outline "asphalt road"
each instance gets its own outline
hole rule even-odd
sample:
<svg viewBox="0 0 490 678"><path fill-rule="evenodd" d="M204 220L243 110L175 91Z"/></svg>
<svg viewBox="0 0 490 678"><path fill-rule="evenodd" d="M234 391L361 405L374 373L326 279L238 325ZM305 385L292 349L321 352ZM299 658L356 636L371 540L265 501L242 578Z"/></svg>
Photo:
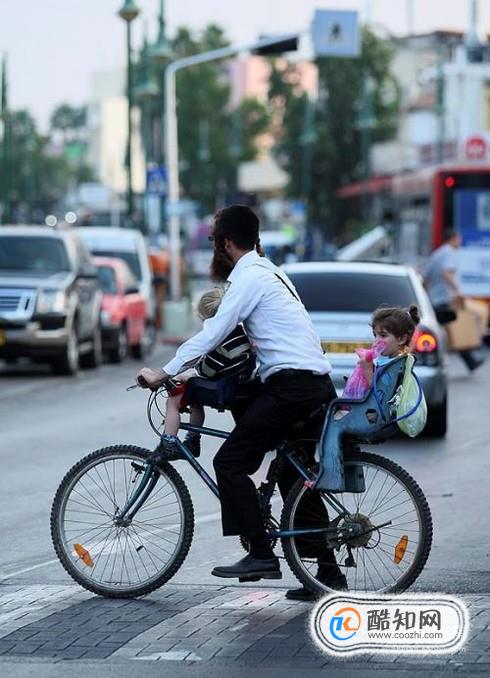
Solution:
<svg viewBox="0 0 490 678"><path fill-rule="evenodd" d="M49 512L54 493L65 472L80 458L94 449L119 442L154 447L156 438L148 426L145 415L146 395L140 390L126 391L140 365L133 361L120 366L106 365L95 372L87 371L74 378L53 377L44 368L0 366L0 457L2 465L0 503L0 577L7 584L68 584L69 578L55 558L49 535ZM425 492L433 513L434 525L434 544L428 564L415 586L418 590L435 590L456 593L490 593L490 550L488 538L488 479L490 475L490 436L487 409L490 360L475 374L469 375L463 365L455 357L450 364L450 429L446 440L390 441L376 448L377 452L395 459L415 477ZM243 554L237 540L221 536L218 502L181 461L176 466L188 483L194 502L197 519L195 539L188 558L172 583L217 584L209 572L214 565L232 562ZM209 410L207 424L225 428L231 424L227 416ZM211 440L204 444L203 464L212 472L211 460L217 444ZM160 347L149 361L152 365L162 364L172 349ZM294 584L293 575L284 572L285 577L277 586Z"/></svg>

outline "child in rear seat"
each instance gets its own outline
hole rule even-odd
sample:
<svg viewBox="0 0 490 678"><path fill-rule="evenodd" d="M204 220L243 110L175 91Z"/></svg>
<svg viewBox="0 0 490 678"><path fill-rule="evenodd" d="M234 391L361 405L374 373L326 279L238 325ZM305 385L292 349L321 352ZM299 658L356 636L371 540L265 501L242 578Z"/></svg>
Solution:
<svg viewBox="0 0 490 678"><path fill-rule="evenodd" d="M187 407L186 394L187 384L189 380L195 377L203 377L212 380L237 374L242 366L249 364L252 354L252 347L243 328L240 324L223 341L219 346L208 354L195 360L186 370L174 376L172 380L178 383L176 387L170 391L166 406L166 414L163 441L166 435L175 437L180 427L181 419L180 414L183 409ZM225 287L214 287L202 295L198 303L197 312L201 320L205 320L215 315L225 293ZM195 457L200 456L200 434L189 431L186 436L184 442ZM190 412L190 424L202 427L205 419L204 407L193 404L189 406Z"/></svg>
<svg viewBox="0 0 490 678"><path fill-rule="evenodd" d="M375 340L370 350L361 349L357 351L359 362L346 383L342 397L362 400L367 393L371 385L375 368L385 364L397 356L410 352L410 345L415 330L420 320L418 307L412 304L409 309L398 307L379 307L373 314L371 324ZM334 420L342 419L350 410L344 406L335 413ZM375 422L377 418L377 413L373 411L376 416Z"/></svg>

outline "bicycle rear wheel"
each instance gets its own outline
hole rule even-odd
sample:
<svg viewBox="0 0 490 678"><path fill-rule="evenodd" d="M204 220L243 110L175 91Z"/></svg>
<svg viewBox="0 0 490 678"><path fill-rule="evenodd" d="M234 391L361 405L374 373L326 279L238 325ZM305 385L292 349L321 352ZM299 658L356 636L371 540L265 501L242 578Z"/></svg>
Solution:
<svg viewBox="0 0 490 678"><path fill-rule="evenodd" d="M141 479L148 450L134 446L118 445L100 449L83 458L69 470L58 488L51 511L51 534L55 550L65 570L83 587L99 595L116 598L137 597L155 590L171 578L181 566L189 550L194 530L194 511L188 490L182 478L170 464L163 464L158 468L159 478L153 491L131 521L125 526L115 524L114 516L126 503Z"/></svg>
<svg viewBox="0 0 490 678"><path fill-rule="evenodd" d="M346 536L341 541L341 545L332 551L327 549L326 533L282 538L284 554L291 569L305 587L320 594L339 589L329 581L329 572L333 581L340 579L332 571L332 552L341 573L346 576L348 591L385 592L404 591L415 581L427 561L432 541L432 521L429 506L421 489L407 472L391 460L370 453L356 452L345 456L345 466L353 465L362 466L366 490L362 493L344 493L334 495L349 512L349 516L341 520L336 528ZM324 528L337 516L324 500L326 492L310 490L300 478L291 489L285 502L281 519L281 530ZM348 534L358 535L347 539Z"/></svg>

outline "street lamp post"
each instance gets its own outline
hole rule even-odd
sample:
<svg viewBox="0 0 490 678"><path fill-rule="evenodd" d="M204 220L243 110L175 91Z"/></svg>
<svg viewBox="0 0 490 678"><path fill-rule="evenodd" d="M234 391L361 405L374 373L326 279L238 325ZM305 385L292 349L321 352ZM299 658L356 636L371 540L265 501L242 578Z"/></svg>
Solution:
<svg viewBox="0 0 490 678"><path fill-rule="evenodd" d="M176 73L184 68L213 61L231 57L241 52L267 53L271 54L274 48L283 46L281 51L286 51L297 48L298 32L279 37L264 39L252 44L240 47L234 46L229 46L179 59L168 64L165 70L165 156L167 165L168 181L169 214L170 270L171 293L174 300L179 300L181 295L180 266L180 228L178 211L180 194L179 177L178 134L176 96Z"/></svg>
<svg viewBox="0 0 490 678"><path fill-rule="evenodd" d="M131 47L131 22L138 16L140 11L134 0L125 0L123 7L119 10L118 15L127 23L127 88L128 118L127 122L128 126L126 159L127 173L127 213L128 221L131 222L133 215L133 199L132 176L132 120L131 116L132 110L132 70Z"/></svg>
<svg viewBox="0 0 490 678"><path fill-rule="evenodd" d="M158 31L157 40L150 50L150 58L156 68L158 75L158 79L162 84L157 102L158 117L155 132L155 143L153 160L158 164L165 166L164 143L163 144L165 124L165 96L163 84L163 75L166 64L168 64L172 56L172 50L170 45L166 36L164 0L160 0L160 10L158 18ZM164 208L165 198L163 195L159 197L160 204L159 209L159 217L160 229L165 222L165 212Z"/></svg>
<svg viewBox="0 0 490 678"><path fill-rule="evenodd" d="M6 54L2 59L0 94L0 116L3 126L3 142L2 165L2 181L0 198L2 203L2 211L0 214L0 222L7 223L10 219L10 199L9 192L10 156L10 125L7 92L7 67Z"/></svg>

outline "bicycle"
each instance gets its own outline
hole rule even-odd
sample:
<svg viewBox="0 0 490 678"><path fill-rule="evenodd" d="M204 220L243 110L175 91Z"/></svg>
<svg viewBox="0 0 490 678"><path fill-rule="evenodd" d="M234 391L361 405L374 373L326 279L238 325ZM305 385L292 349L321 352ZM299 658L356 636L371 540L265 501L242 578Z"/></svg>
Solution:
<svg viewBox="0 0 490 678"><path fill-rule="evenodd" d="M413 583L424 568L431 548L432 522L429 506L422 491L413 478L395 462L376 454L360 451L359 440L374 442L383 435L354 437L343 447L342 472L345 476L345 487L332 491L316 487L322 477L322 460L312 465L307 449L318 441L318 436L305 438L302 432L325 421L320 444L325 437L335 411L347 402L354 411L359 402L336 399L327 408L323 406L295 428L277 449L264 481L257 489L257 496L272 546L280 540L285 560L300 582L319 594L335 591L320 576L319 569L326 552L331 549L341 570L345 573L350 591L390 592L403 591ZM51 531L54 547L63 566L73 579L91 592L111 598L139 597L154 591L172 578L184 562L192 541L194 529L194 511L190 494L181 476L170 462L148 463L149 450L134 445L116 445L94 451L75 464L64 477L56 493L51 512ZM284 464L292 464L299 476L285 499L280 519L273 515L271 503ZM218 486L178 437L174 441L184 458L219 500ZM167 389L163 387L148 395L147 416L154 433L162 435L153 420L156 413L165 418L159 403ZM226 431L182 423L181 429L223 439L229 435ZM370 413L373 401L369 398L364 403ZM241 545L248 551L248 541L242 536ZM386 409L391 401L385 397Z"/></svg>

